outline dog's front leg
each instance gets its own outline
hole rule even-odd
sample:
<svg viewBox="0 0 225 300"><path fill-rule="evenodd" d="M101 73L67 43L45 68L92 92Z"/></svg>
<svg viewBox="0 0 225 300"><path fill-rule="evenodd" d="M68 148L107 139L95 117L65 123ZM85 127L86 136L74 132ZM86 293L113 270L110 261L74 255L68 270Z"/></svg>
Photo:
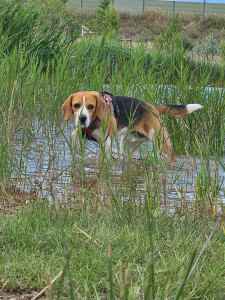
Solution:
<svg viewBox="0 0 225 300"><path fill-rule="evenodd" d="M108 136L105 142L105 150L106 156L109 160L110 156L110 155L112 147L112 138L109 136Z"/></svg>
<svg viewBox="0 0 225 300"><path fill-rule="evenodd" d="M80 142L78 132L78 128L74 130L71 135L72 143L74 147L75 151L75 153L80 155L82 154Z"/></svg>
<svg viewBox="0 0 225 300"><path fill-rule="evenodd" d="M121 135L121 139L119 147L119 154L122 155L125 153L125 147L127 143L127 134L123 134L125 135Z"/></svg>

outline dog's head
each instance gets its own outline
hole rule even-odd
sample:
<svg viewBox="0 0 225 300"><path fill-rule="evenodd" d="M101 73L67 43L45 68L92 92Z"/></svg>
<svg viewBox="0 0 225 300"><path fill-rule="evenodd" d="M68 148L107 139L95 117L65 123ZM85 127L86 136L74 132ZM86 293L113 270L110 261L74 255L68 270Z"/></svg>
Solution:
<svg viewBox="0 0 225 300"><path fill-rule="evenodd" d="M80 121L81 128L82 127L88 127L97 116L100 119L104 118L104 116L106 108L106 104L105 102L100 95L96 92L89 92L83 91L85 92L78 92L69 96L69 97L62 106L62 109L64 113L64 118L66 122L70 118L71 114L73 114L75 118L75 125L76 127Z"/></svg>

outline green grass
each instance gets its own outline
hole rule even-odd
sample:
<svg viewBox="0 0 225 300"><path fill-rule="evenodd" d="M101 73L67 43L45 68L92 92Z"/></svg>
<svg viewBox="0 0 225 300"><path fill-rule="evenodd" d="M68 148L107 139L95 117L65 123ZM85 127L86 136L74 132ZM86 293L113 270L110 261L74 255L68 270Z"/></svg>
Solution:
<svg viewBox="0 0 225 300"><path fill-rule="evenodd" d="M148 269L150 248L148 232L148 223L143 208L132 207L132 218L129 214L126 207L115 207L91 200L90 206L77 205L70 210L60 207L58 213L54 206L50 208L46 202L40 203L35 202L29 207L22 208L17 215L1 214L0 222L1 240L0 247L1 251L0 270L2 283L8 279L10 280L7 286L8 291L17 291L38 290L45 287L49 272L53 278L63 269L65 274L54 285L54 295L69 296L70 291L68 279L72 280L75 298L79 295L83 298L88 290L92 298L110 297L110 285L116 298L118 298L123 288L119 281L122 274L127 272L127 299L134 299L135 293L138 300L142 298L149 281ZM198 256L209 235L217 223L210 218L199 219L192 216L184 216L160 214L156 217L153 217L150 229L154 246L153 254L154 264L154 279L155 283L154 292L155 299L174 298L180 286L192 252L197 241L201 242L197 251ZM182 293L182 299L222 299L225 291L223 283L224 273L224 236L219 225L207 246ZM112 287L109 278L109 271L107 255L109 244L111 248ZM79 232L78 228L87 233L89 238Z"/></svg>

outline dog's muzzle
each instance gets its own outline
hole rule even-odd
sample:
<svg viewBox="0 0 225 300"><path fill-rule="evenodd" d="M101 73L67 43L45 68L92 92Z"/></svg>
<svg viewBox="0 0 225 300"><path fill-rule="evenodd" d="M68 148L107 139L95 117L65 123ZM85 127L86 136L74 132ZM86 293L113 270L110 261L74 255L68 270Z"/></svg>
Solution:
<svg viewBox="0 0 225 300"><path fill-rule="evenodd" d="M85 115L81 115L80 118L80 124L84 126L86 125L86 123L87 117Z"/></svg>

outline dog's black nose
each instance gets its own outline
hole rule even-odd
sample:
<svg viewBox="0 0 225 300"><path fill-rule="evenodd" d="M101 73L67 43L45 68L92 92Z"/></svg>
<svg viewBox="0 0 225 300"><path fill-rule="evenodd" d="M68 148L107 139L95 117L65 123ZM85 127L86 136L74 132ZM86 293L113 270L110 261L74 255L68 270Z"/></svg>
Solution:
<svg viewBox="0 0 225 300"><path fill-rule="evenodd" d="M84 124L87 118L85 115L81 115L80 120L81 124Z"/></svg>

